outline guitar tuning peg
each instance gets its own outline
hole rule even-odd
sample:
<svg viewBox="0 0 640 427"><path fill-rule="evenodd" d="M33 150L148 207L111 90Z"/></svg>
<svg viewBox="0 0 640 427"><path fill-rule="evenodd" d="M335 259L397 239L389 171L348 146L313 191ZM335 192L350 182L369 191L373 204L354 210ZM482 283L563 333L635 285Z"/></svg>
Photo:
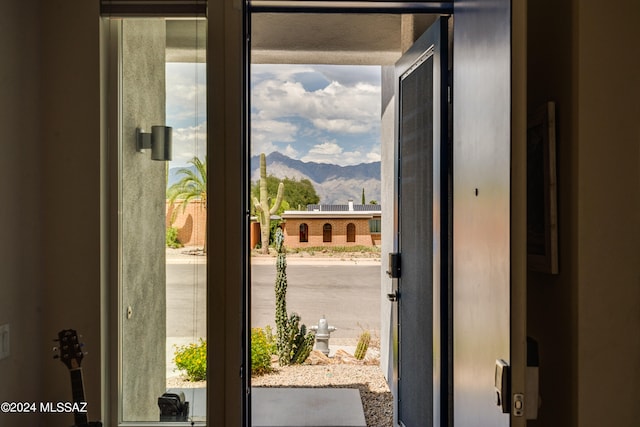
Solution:
<svg viewBox="0 0 640 427"><path fill-rule="evenodd" d="M52 349L52 351L56 352L57 350L58 352L58 347L55 347L55 345Z"/></svg>
<svg viewBox="0 0 640 427"><path fill-rule="evenodd" d="M57 354L53 356L53 359L59 359L60 356Z"/></svg>
<svg viewBox="0 0 640 427"><path fill-rule="evenodd" d="M54 342L58 342L61 340L58 338L53 339Z"/></svg>

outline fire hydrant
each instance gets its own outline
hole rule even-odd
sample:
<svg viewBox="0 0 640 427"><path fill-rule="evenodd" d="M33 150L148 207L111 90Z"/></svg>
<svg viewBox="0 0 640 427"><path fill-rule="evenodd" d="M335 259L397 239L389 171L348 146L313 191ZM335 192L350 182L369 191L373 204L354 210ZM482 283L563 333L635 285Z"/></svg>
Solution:
<svg viewBox="0 0 640 427"><path fill-rule="evenodd" d="M310 326L310 330L311 329L315 331L316 345L316 349L320 351L327 356L329 355L329 343L330 333L336 330L335 326L329 326L327 321L324 315L319 321L317 325Z"/></svg>

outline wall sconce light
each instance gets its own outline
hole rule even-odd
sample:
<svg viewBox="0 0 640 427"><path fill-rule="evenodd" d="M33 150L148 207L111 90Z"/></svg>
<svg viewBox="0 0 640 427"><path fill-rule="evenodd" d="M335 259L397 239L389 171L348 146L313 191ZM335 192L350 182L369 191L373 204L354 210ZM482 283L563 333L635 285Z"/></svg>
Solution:
<svg viewBox="0 0 640 427"><path fill-rule="evenodd" d="M172 160L172 128L167 126L151 126L151 133L145 133L141 128L136 128L136 147L138 152L144 152L144 149L152 148L151 157L152 160L166 161Z"/></svg>

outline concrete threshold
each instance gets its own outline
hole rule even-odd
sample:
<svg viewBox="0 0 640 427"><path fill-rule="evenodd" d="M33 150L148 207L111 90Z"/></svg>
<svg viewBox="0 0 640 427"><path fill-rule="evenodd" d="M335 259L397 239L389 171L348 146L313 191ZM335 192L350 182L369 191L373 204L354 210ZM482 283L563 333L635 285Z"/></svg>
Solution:
<svg viewBox="0 0 640 427"><path fill-rule="evenodd" d="M358 389L334 388L285 388L253 387L251 391L252 399L252 427L366 427L364 413Z"/></svg>
<svg viewBox="0 0 640 427"><path fill-rule="evenodd" d="M252 427L366 427L366 423L359 390L343 388L294 388L252 387L251 391L252 401ZM166 391L172 393L183 393L190 406L190 418L194 421L204 421L206 417L206 388L171 388Z"/></svg>

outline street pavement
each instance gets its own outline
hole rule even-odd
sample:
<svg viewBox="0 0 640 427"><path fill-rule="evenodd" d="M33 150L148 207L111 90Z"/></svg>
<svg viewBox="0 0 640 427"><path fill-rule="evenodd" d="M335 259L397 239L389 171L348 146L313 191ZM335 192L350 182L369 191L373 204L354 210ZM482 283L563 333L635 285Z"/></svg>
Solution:
<svg viewBox="0 0 640 427"><path fill-rule="evenodd" d="M303 263L289 262L287 268L287 312L296 312L302 317L301 321L308 326L317 325L319 319L324 315L330 325L338 329L331 334L331 338L355 338L365 329L380 330L380 265L357 264L335 261L330 263ZM254 327L275 326L275 284L276 270L275 265L253 264L251 272L252 285L251 300L251 322Z"/></svg>

